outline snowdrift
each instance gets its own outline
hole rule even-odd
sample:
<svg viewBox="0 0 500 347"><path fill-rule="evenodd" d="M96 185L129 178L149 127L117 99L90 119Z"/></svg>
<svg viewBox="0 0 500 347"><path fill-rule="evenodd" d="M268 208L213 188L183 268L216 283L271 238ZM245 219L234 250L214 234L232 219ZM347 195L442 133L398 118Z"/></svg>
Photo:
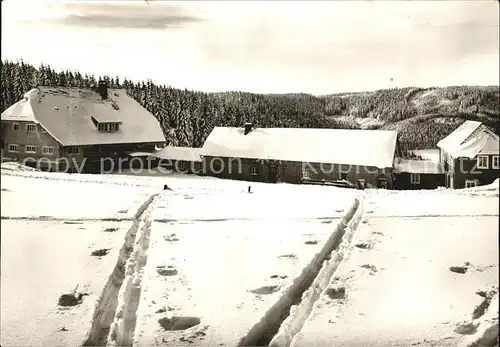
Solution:
<svg viewBox="0 0 500 347"><path fill-rule="evenodd" d="M28 172L32 172L37 171L36 169L28 166L26 166L16 162L3 162L1 165L1 171L15 171Z"/></svg>

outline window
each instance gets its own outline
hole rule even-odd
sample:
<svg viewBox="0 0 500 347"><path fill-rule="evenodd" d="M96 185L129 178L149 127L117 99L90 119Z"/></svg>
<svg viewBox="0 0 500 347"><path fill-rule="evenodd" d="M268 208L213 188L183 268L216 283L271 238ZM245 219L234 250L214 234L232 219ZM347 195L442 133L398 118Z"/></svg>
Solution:
<svg viewBox="0 0 500 347"><path fill-rule="evenodd" d="M80 149L77 147L70 147L69 149L68 147L67 153L70 154L78 154L80 153Z"/></svg>
<svg viewBox="0 0 500 347"><path fill-rule="evenodd" d="M26 128L25 126L26 132L36 132L37 128L36 124L26 124Z"/></svg>
<svg viewBox="0 0 500 347"><path fill-rule="evenodd" d="M498 169L500 168L499 157L500 156L496 155L492 157L492 168L494 169Z"/></svg>
<svg viewBox="0 0 500 347"><path fill-rule="evenodd" d="M480 169L488 169L488 156L478 156L477 159L477 168Z"/></svg>
<svg viewBox="0 0 500 347"><path fill-rule="evenodd" d="M357 181L358 189L365 189L366 185L366 181L363 179L358 179Z"/></svg>
<svg viewBox="0 0 500 347"><path fill-rule="evenodd" d="M256 176L257 174L257 167L253 166L255 167L251 167L250 172L250 173L252 176Z"/></svg>
<svg viewBox="0 0 500 347"><path fill-rule="evenodd" d="M13 123L12 126L12 130L15 131L19 131L20 127L19 123Z"/></svg>
<svg viewBox="0 0 500 347"><path fill-rule="evenodd" d="M347 181L347 173L345 173L339 172L338 175L338 180Z"/></svg>
<svg viewBox="0 0 500 347"><path fill-rule="evenodd" d="M15 144L9 144L8 151L11 152L19 152L19 145Z"/></svg>
<svg viewBox="0 0 500 347"><path fill-rule="evenodd" d="M99 123L97 126L99 131L106 132L114 132L118 131L119 127L119 123Z"/></svg>
<svg viewBox="0 0 500 347"><path fill-rule="evenodd" d="M42 153L45 155L52 155L54 152L54 148L52 147L44 146L42 150Z"/></svg>
<svg viewBox="0 0 500 347"><path fill-rule="evenodd" d="M416 173L412 173L411 175L410 173L410 180L411 184L420 184L420 174Z"/></svg>
<svg viewBox="0 0 500 347"><path fill-rule="evenodd" d="M303 170L302 174L303 178L310 179L310 171L306 169L304 170Z"/></svg>
<svg viewBox="0 0 500 347"><path fill-rule="evenodd" d="M36 146L32 145L26 145L25 148L25 152L28 153L36 153L37 150Z"/></svg>
<svg viewBox="0 0 500 347"><path fill-rule="evenodd" d="M465 180L465 187L467 188L476 187L478 184L478 180Z"/></svg>

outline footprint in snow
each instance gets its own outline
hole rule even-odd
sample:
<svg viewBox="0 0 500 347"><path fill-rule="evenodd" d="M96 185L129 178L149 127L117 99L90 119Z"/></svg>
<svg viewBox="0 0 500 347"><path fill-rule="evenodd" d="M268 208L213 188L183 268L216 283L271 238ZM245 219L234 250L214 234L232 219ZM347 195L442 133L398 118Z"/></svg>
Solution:
<svg viewBox="0 0 500 347"><path fill-rule="evenodd" d="M79 293L74 292L67 294L63 294L59 297L58 304L60 306L65 307L69 307L76 306L82 303L84 297L90 295L87 293Z"/></svg>
<svg viewBox="0 0 500 347"><path fill-rule="evenodd" d="M175 235L177 234L169 234L171 235L164 236L164 240L168 242L174 242L179 241L179 238Z"/></svg>
<svg viewBox="0 0 500 347"><path fill-rule="evenodd" d="M362 249L370 249L374 246L372 244L365 242L360 242L362 243L355 244L355 247Z"/></svg>
<svg viewBox="0 0 500 347"><path fill-rule="evenodd" d="M272 279L277 279L275 278L285 279L289 277L285 275L284 275L273 275L269 277Z"/></svg>
<svg viewBox="0 0 500 347"><path fill-rule="evenodd" d="M366 269L370 270L370 275L373 275L378 272L378 270L376 266L368 264L363 264L365 265L361 265L361 267Z"/></svg>
<svg viewBox="0 0 500 347"><path fill-rule="evenodd" d="M280 288L280 286L276 285L268 285L270 286L265 286L251 290L250 291L251 293L259 295L268 295L277 292Z"/></svg>
<svg viewBox="0 0 500 347"><path fill-rule="evenodd" d="M110 249L99 249L94 251L90 254L93 256L97 256L99 257L107 255L109 253Z"/></svg>
<svg viewBox="0 0 500 347"><path fill-rule="evenodd" d="M346 291L345 287L330 287L332 288L328 288L325 293L329 298L335 300L344 299L346 296Z"/></svg>
<svg viewBox="0 0 500 347"><path fill-rule="evenodd" d="M452 272L460 274L464 274L468 272L470 268L470 264L469 262L465 262L463 266L450 266L449 269Z"/></svg>
<svg viewBox="0 0 500 347"><path fill-rule="evenodd" d="M170 319L167 317L158 320L158 322L163 329L169 331L173 331L186 330L197 325L201 323L201 318L188 316L184 317L180 316L181 317L173 317Z"/></svg>
<svg viewBox="0 0 500 347"><path fill-rule="evenodd" d="M293 254L286 254L278 256L278 258L285 258L292 259L296 259L298 258L297 255Z"/></svg>
<svg viewBox="0 0 500 347"><path fill-rule="evenodd" d="M163 265L159 265L161 266L157 266L157 273L162 276L174 276L178 274L178 272L174 267L170 265L166 267Z"/></svg>

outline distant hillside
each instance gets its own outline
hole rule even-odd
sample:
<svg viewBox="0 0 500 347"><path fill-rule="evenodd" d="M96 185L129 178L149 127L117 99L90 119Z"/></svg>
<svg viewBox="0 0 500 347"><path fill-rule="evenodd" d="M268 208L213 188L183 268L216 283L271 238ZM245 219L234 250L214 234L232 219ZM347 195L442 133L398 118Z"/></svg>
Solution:
<svg viewBox="0 0 500 347"><path fill-rule="evenodd" d="M451 132L466 119L480 120L499 132L498 122L500 113L500 91L498 86L484 87L468 86L437 88L410 88L383 90L371 92L337 94L317 97L309 94L258 94L239 92L209 93L177 89L168 86L156 85L150 81L134 82L118 77L83 75L76 71L55 71L45 64L38 68L22 62L2 61L1 66L1 111L21 99L25 92L38 85L76 87L88 87L100 78L107 80L111 88L125 88L129 94L157 117L170 144L175 145L200 147L214 126L240 126L249 120L259 127L348 128L353 129L395 129L399 131L403 149L412 149L434 147L439 140Z"/></svg>
<svg viewBox="0 0 500 347"><path fill-rule="evenodd" d="M456 128L465 120L477 120L483 122L499 133L500 99L500 90L498 86L454 86L441 88L409 88L382 90L371 92L338 94L322 97L327 101L325 112L329 118L365 129L379 129L398 130L402 146L406 149L413 149L434 147L440 139L447 135Z"/></svg>

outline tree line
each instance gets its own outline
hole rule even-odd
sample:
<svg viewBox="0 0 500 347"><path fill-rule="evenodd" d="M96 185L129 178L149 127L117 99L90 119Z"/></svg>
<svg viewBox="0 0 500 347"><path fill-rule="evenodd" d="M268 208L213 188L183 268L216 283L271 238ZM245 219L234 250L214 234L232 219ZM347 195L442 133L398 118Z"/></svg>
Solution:
<svg viewBox="0 0 500 347"><path fill-rule="evenodd" d="M305 94L259 94L235 91L216 93L206 93L156 84L151 81L133 81L115 76L96 76L75 71L57 71L48 65L43 64L38 67L19 61L6 61L1 62L0 106L2 111L22 98L25 93L36 86L49 86L89 88L101 79L105 80L110 88L123 88L131 96L158 119L170 145L200 147L215 126L241 126L246 122L251 122L257 127L322 128L345 128L352 129L367 128L359 124L359 119L370 118L377 120L368 128L397 129L400 133L400 141L404 150L434 146L437 141L455 128L456 124L434 122L435 118L456 116L460 119L474 119L478 117L489 125L497 125L499 111L499 87L487 87L409 88L391 89L362 93L349 93L320 96Z"/></svg>

